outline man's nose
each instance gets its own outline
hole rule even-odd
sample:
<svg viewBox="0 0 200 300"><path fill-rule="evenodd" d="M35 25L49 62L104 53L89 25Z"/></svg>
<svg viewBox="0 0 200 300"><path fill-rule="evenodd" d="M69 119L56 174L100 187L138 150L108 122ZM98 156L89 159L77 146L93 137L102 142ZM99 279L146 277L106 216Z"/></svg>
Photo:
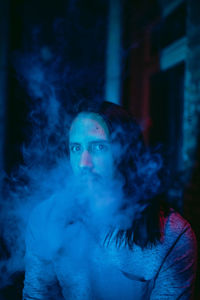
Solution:
<svg viewBox="0 0 200 300"><path fill-rule="evenodd" d="M80 161L80 166L81 168L85 167L92 168L93 164L92 162L92 158L88 150L84 150L81 156Z"/></svg>

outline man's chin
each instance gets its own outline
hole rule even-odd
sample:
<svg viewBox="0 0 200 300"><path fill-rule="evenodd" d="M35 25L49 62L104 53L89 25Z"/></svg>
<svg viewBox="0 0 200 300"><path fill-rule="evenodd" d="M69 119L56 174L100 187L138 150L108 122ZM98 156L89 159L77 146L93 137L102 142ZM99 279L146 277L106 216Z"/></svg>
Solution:
<svg viewBox="0 0 200 300"><path fill-rule="evenodd" d="M91 182L95 183L96 182L100 182L101 180L101 176L99 174L95 173L90 173L88 174L81 174L80 176L80 180L83 182Z"/></svg>
<svg viewBox="0 0 200 300"><path fill-rule="evenodd" d="M101 177L95 174L96 175L88 176L84 176L81 178L81 182L84 184L85 184L86 189L88 187L90 189L94 189L100 186L102 183Z"/></svg>
<svg viewBox="0 0 200 300"><path fill-rule="evenodd" d="M93 174L77 174L75 179L77 184L79 185L80 183L80 188L86 191L86 190L90 189L89 190L97 188L103 184L102 181L102 177L100 175L92 173Z"/></svg>

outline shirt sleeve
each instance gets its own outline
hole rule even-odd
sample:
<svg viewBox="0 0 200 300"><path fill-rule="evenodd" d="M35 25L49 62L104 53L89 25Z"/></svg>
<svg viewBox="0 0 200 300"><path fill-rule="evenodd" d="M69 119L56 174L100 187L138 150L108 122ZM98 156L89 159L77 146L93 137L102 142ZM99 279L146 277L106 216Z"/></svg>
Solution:
<svg viewBox="0 0 200 300"><path fill-rule="evenodd" d="M45 242L45 229L43 220L42 220L40 212L37 209L31 216L27 230L26 239L26 244L25 267L25 276L23 294L23 300L38 300L63 299L57 280L52 261L48 255L45 256L45 247L48 248L48 246Z"/></svg>
<svg viewBox="0 0 200 300"><path fill-rule="evenodd" d="M193 293L196 270L197 252L196 239L194 234L188 222L180 234L178 236L173 244L168 251L164 259L155 279L155 284L153 289L151 295L150 299L155 300L159 299L160 300L170 299L171 300L179 299L186 300L193 299Z"/></svg>

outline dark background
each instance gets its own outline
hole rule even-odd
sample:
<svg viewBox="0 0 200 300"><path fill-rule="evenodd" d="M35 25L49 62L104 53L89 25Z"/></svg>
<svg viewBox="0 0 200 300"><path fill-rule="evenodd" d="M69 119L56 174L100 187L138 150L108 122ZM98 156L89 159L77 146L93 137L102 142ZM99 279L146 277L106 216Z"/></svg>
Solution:
<svg viewBox="0 0 200 300"><path fill-rule="evenodd" d="M200 22L198 12L200 8L198 1L141 0L135 1L125 0L120 2L120 11L119 15L120 33L121 39L119 64L121 72L120 77L120 96L117 102L123 104L136 118L143 128L146 143L151 146L161 143L168 154L168 163L173 179L168 194L168 200L191 224L196 234L198 243L200 238L199 220L200 214L199 194L200 190L199 135L200 72L199 33ZM108 34L108 26L111 15L111 10L115 9L114 1L98 0L75 0L41 1L11 0L0 3L0 94L1 103L0 112L1 116L0 159L1 167L9 176L23 160L21 152L22 144L28 140L30 125L28 118L30 111L30 94L27 90L23 77L24 73L22 57L29 54L42 57L45 68L49 70L50 78L59 88L60 95L68 95L62 98L65 106L74 105L82 98L86 98L92 102L105 97L106 83L106 71L109 61L107 56ZM16 274L13 278L13 284L1 291L3 299L21 299L21 292L23 284L23 274ZM1 250L2 258L10 256L2 240ZM195 293L197 300L200 296L197 283ZM68 77L63 75L66 71L68 65ZM6 201L5 194L2 201Z"/></svg>

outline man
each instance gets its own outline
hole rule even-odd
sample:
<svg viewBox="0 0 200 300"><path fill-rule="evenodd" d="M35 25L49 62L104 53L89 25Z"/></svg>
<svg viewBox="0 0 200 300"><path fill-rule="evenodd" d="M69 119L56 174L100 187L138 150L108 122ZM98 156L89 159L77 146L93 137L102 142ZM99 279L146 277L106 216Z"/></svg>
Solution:
<svg viewBox="0 0 200 300"><path fill-rule="evenodd" d="M193 232L188 222L172 209L167 208L161 198L163 182L161 157L156 153L151 153L145 148L139 127L128 113L122 107L106 102L94 107L83 107L73 116L67 137L67 149L72 173L60 195L47 200L40 204L31 215L27 232L26 245L26 271L23 295L23 299L96 299L100 300L135 299L191 299L193 290L196 267L196 240Z"/></svg>

